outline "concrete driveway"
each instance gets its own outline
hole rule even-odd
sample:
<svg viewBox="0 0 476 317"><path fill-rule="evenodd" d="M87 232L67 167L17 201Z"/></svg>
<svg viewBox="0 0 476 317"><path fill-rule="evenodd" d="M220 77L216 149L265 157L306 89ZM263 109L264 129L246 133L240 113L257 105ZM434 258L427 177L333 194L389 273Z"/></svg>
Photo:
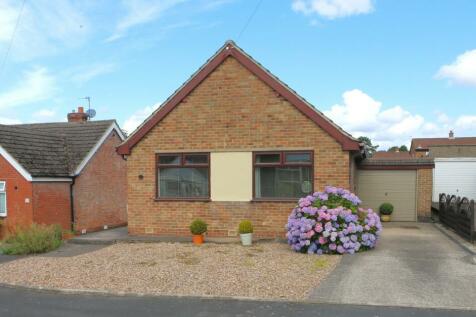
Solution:
<svg viewBox="0 0 476 317"><path fill-rule="evenodd" d="M345 255L338 267L310 296L311 301L322 302L395 306L430 307L439 308L476 309L476 265L470 263L470 254L436 228L433 224L402 223L386 225L380 243L375 250L355 255Z"/></svg>

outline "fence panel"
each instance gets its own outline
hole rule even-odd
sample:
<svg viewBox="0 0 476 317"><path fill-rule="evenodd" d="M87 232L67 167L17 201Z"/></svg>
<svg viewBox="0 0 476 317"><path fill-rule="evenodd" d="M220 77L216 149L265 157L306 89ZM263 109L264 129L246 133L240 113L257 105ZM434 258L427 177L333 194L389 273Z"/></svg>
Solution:
<svg viewBox="0 0 476 317"><path fill-rule="evenodd" d="M473 243L476 239L475 218L475 205L474 200L470 200L465 197L458 197L455 195L448 195L443 193L439 195L439 216L440 222L454 230L459 235L465 239Z"/></svg>

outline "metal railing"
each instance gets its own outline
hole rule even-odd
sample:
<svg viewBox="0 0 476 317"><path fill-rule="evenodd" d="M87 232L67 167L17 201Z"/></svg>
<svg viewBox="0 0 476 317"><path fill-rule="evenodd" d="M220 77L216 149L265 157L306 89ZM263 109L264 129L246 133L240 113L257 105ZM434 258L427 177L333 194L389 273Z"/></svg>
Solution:
<svg viewBox="0 0 476 317"><path fill-rule="evenodd" d="M440 222L454 230L459 235L465 239L473 243L476 239L475 207L475 202L465 197L461 197L454 195L448 195L443 193L439 195L439 209L438 213Z"/></svg>

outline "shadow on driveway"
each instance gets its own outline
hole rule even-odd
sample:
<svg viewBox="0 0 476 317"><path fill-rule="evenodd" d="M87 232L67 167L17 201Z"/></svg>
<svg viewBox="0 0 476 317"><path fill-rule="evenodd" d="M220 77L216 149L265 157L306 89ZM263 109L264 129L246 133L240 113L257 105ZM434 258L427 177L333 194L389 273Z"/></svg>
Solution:
<svg viewBox="0 0 476 317"><path fill-rule="evenodd" d="M404 225L388 225L384 228L381 240L375 250L354 255L345 255L337 269L311 293L309 300L319 302L400 306L452 308L461 309L476 309L476 266L470 263L469 255L458 245L436 229L433 224L419 223L411 223Z"/></svg>

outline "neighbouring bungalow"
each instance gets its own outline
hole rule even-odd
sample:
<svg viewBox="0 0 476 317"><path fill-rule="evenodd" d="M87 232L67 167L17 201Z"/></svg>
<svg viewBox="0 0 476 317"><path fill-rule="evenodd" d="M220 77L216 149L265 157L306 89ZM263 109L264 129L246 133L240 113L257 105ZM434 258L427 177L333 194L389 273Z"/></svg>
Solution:
<svg viewBox="0 0 476 317"><path fill-rule="evenodd" d="M68 122L13 125L0 125L0 216L2 220L2 235L20 226L26 226L32 223L59 224L65 229L73 229L83 233L127 224L127 214L126 163L122 156L117 154L116 148L125 138L115 120L91 121L80 106L78 111L68 114Z"/></svg>
<svg viewBox="0 0 476 317"><path fill-rule="evenodd" d="M190 222L195 218L203 218L209 225L209 235L219 237L236 236L238 224L243 218L253 221L257 237L282 237L287 218L298 198L323 189L327 184L352 189L356 157L361 157L361 147L358 141L335 124L248 55L230 40L213 56L156 111L118 148L118 152L127 158L128 200L128 226L130 235L188 236Z"/></svg>

